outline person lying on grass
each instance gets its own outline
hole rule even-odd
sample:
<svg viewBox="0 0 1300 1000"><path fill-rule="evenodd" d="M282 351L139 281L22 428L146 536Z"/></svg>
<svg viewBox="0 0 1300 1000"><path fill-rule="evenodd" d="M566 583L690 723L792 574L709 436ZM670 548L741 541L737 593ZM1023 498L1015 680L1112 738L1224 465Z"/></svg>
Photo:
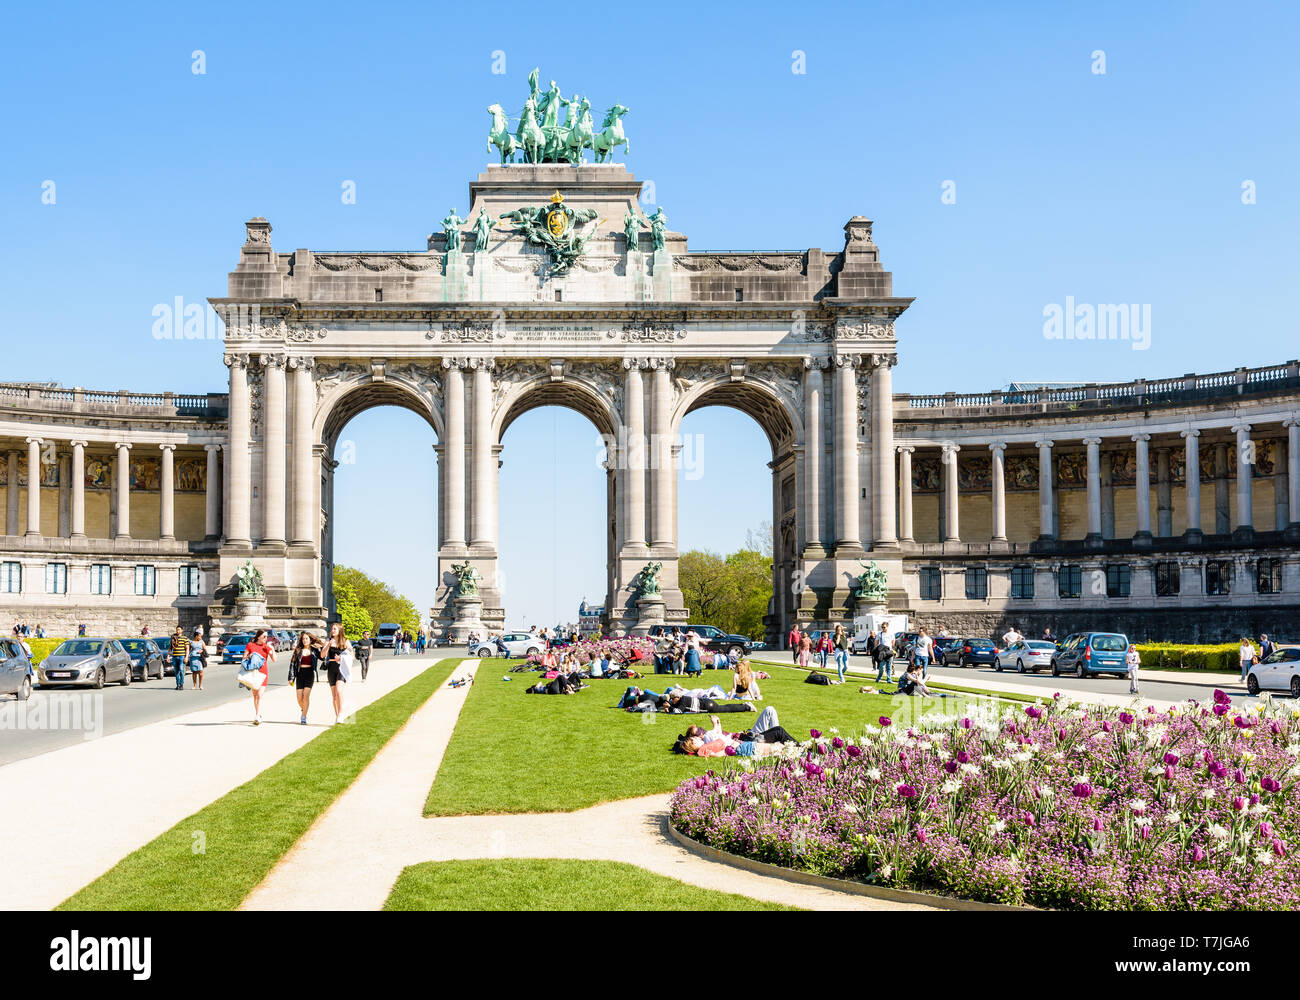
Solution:
<svg viewBox="0 0 1300 1000"><path fill-rule="evenodd" d="M530 693L556 695L566 695L576 693L580 690L589 686L582 682L580 674L567 674L563 673L549 679L544 677L534 685L525 689L525 693Z"/></svg>
<svg viewBox="0 0 1300 1000"><path fill-rule="evenodd" d="M764 757L781 752L778 744L794 742L794 738L777 723L775 710L769 706L762 714L751 730L736 734L727 733L722 730L720 720L715 716L711 716L712 728L704 731L700 726L689 726L685 734L680 735L673 747L673 752L699 756L747 756Z"/></svg>

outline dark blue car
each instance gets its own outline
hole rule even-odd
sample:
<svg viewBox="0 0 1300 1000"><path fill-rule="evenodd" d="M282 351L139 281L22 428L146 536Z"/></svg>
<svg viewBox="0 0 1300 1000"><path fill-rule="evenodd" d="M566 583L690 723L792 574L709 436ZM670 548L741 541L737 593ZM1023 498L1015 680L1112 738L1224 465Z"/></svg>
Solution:
<svg viewBox="0 0 1300 1000"><path fill-rule="evenodd" d="M995 666L997 659L997 648L993 641L985 638L967 637L952 643L944 649L943 660L945 664L954 664L962 667L981 666Z"/></svg>
<svg viewBox="0 0 1300 1000"><path fill-rule="evenodd" d="M1085 632L1067 636L1054 656L1052 662L1052 676L1073 673L1082 678L1096 673L1127 674L1126 655L1130 641L1123 633Z"/></svg>

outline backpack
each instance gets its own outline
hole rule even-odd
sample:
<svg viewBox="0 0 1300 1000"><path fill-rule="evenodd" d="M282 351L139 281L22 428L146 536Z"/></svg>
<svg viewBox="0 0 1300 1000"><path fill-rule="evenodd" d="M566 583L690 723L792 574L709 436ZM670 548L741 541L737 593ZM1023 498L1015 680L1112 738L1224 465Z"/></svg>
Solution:
<svg viewBox="0 0 1300 1000"><path fill-rule="evenodd" d="M830 684L830 680L828 676L811 671L805 679L805 683L821 685L825 686Z"/></svg>

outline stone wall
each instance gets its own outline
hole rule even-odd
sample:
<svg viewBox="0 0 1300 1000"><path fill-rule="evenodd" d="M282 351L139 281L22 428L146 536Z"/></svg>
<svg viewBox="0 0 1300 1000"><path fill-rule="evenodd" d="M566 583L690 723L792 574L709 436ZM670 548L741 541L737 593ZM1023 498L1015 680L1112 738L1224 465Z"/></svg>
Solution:
<svg viewBox="0 0 1300 1000"><path fill-rule="evenodd" d="M43 627L47 635L54 638L76 636L80 624L85 623L88 635L104 635L122 638L139 635L143 626L148 625L152 636L163 636L171 633L177 624L182 625L190 635L195 627L202 626L207 630L208 620L206 607L181 607L133 606L119 603L95 608L73 605L43 606L38 608L23 604L0 602L0 624L7 635L14 623L25 623L33 629Z"/></svg>
<svg viewBox="0 0 1300 1000"><path fill-rule="evenodd" d="M1049 626L1058 640L1075 631L1092 630L1122 632L1135 642L1168 641L1187 643L1235 642L1244 635L1256 638L1264 632L1285 642L1300 641L1300 605L1261 608L1216 606L1111 610L1087 609L1053 611L969 612L913 611L908 614L911 627L925 626L932 636L941 627L956 635L999 637L1014 623L1025 636L1036 638Z"/></svg>

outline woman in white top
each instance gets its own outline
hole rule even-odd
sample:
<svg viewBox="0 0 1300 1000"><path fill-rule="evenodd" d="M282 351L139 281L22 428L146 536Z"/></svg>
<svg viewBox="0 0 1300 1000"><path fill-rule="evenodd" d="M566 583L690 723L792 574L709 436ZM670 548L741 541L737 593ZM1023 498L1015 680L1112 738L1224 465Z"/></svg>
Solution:
<svg viewBox="0 0 1300 1000"><path fill-rule="evenodd" d="M1241 679L1244 682L1255 657L1255 649L1248 638L1242 637L1239 649L1239 657L1241 672Z"/></svg>
<svg viewBox="0 0 1300 1000"><path fill-rule="evenodd" d="M1138 679L1138 673L1140 665L1140 654L1135 644L1129 644L1126 656L1126 663L1128 675L1130 682L1130 694L1139 694Z"/></svg>

